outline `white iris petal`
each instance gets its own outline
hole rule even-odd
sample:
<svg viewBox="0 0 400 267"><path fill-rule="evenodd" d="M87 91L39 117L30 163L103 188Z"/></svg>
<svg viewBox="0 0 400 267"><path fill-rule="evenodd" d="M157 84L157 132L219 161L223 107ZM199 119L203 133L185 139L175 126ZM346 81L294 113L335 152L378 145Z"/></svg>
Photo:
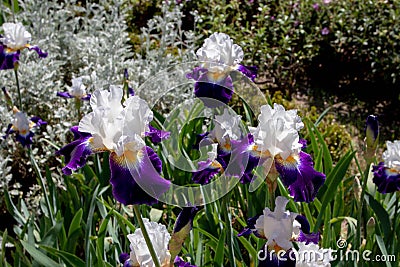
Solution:
<svg viewBox="0 0 400 267"><path fill-rule="evenodd" d="M394 142L388 141L386 143L387 149L382 155L386 167L393 168L397 170L398 171L400 171L400 140L395 140Z"/></svg>
<svg viewBox="0 0 400 267"><path fill-rule="evenodd" d="M14 50L19 50L25 48L25 47L31 40L31 35L25 28L21 23L5 23L2 25L4 32L3 38L0 38L0 42L2 42L6 47L11 49Z"/></svg>

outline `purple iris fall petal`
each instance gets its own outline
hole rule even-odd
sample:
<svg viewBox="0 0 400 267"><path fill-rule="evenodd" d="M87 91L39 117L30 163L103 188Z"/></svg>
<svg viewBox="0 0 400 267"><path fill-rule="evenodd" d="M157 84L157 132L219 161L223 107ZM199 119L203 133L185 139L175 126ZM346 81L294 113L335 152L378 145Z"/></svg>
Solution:
<svg viewBox="0 0 400 267"><path fill-rule="evenodd" d="M258 68L257 66L247 66L239 65L238 67L238 71L239 71L249 78L250 80L254 82L254 81L257 76Z"/></svg>
<svg viewBox="0 0 400 267"><path fill-rule="evenodd" d="M124 252L120 254L119 257L119 262L121 263L125 263L130 257L129 253L126 253Z"/></svg>
<svg viewBox="0 0 400 267"><path fill-rule="evenodd" d="M47 125L47 122L42 120L40 117L36 116L32 117L29 119L36 124L34 125L37 127L39 127L43 125Z"/></svg>
<svg viewBox="0 0 400 267"><path fill-rule="evenodd" d="M91 97L91 94L86 94L86 96L81 97L81 100L85 101L89 101Z"/></svg>
<svg viewBox="0 0 400 267"><path fill-rule="evenodd" d="M0 70L14 69L14 67L15 63L19 61L20 51L9 53L6 52L6 47L0 44Z"/></svg>
<svg viewBox="0 0 400 267"><path fill-rule="evenodd" d="M392 193L400 190L400 173L396 171L391 171L391 169L387 167L385 167L384 162L380 162L377 166L373 166L373 172L374 174L373 181L377 187L378 192L383 193L381 194Z"/></svg>
<svg viewBox="0 0 400 267"><path fill-rule="evenodd" d="M211 161L209 160L205 161L201 161L198 163L199 169L198 171L192 173L192 181L198 184L204 185L210 183L210 182L215 176L221 172L221 168L218 166L213 165ZM216 161L221 164L218 160Z"/></svg>
<svg viewBox="0 0 400 267"><path fill-rule="evenodd" d="M67 98L72 98L74 97L67 92L57 92L57 94L56 95L60 97Z"/></svg>
<svg viewBox="0 0 400 267"><path fill-rule="evenodd" d="M233 89L232 78L228 75L220 80L210 80L208 77L208 70L201 68L196 67L193 72L186 75L187 78L192 79L196 81L194 88L194 93L196 97L200 98L207 107L214 108L226 104L231 100L233 93Z"/></svg>
<svg viewBox="0 0 400 267"><path fill-rule="evenodd" d="M16 140L21 143L23 147L27 147L29 148L32 143L33 145L33 139L34 133L30 131L25 135L22 135L18 133L16 135Z"/></svg>
<svg viewBox="0 0 400 267"><path fill-rule="evenodd" d="M306 245L311 243L316 244L318 244L320 237L320 233L305 233L302 231L301 230L298 238L297 241L302 242L304 242Z"/></svg>
<svg viewBox="0 0 400 267"><path fill-rule="evenodd" d="M110 182L113 188L112 191L115 199L125 205L136 204L155 204L158 198L170 188L170 181L166 180L159 175L161 171L161 161L153 150L149 147L144 147L142 150L143 155L142 159L138 161L134 167L129 167L125 160L113 153L110 154L110 163L111 177ZM151 192L151 195L150 195L146 192Z"/></svg>
<svg viewBox="0 0 400 267"><path fill-rule="evenodd" d="M300 202L304 202L308 203L313 201L319 189L325 181L326 176L322 173L316 171L313 166L313 162L310 155L300 150L298 162L293 162L293 160L290 162L276 161L275 165L277 170L280 174L282 181L288 188L291 196L293 196L295 201Z"/></svg>
<svg viewBox="0 0 400 267"><path fill-rule="evenodd" d="M182 211L179 214L177 218L176 222L174 226L173 233L179 232L186 226L188 226L189 230L191 230L193 224L193 220L199 209L198 207L183 207Z"/></svg>
<svg viewBox="0 0 400 267"><path fill-rule="evenodd" d="M145 135L150 137L151 141L155 144L159 143L164 140L169 138L170 136L170 132L157 129L154 127L150 125L149 126L149 132L146 132Z"/></svg>
<svg viewBox="0 0 400 267"><path fill-rule="evenodd" d="M37 55L38 53L39 58L45 58L49 55L48 54L47 52L43 52L38 46L28 46L29 51L30 50L32 50L36 51Z"/></svg>
<svg viewBox="0 0 400 267"><path fill-rule="evenodd" d="M174 266L177 267L198 267L195 265L191 265L190 263L186 262L178 256L177 255L174 261Z"/></svg>
<svg viewBox="0 0 400 267"><path fill-rule="evenodd" d="M75 171L85 165L87 159L93 152L90 146L89 140L92 136L88 133L83 133L78 131L78 126L73 126L75 127L70 128L74 135L74 141L73 141L56 152L56 155L63 155L65 159L66 165L62 170L65 175L71 175L72 171Z"/></svg>

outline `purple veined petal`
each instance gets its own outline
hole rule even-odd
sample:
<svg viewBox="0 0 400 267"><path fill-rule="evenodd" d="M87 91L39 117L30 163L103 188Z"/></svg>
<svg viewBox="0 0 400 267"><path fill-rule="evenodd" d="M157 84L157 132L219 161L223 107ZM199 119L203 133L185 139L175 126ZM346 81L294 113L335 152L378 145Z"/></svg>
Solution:
<svg viewBox="0 0 400 267"><path fill-rule="evenodd" d="M157 129L154 127L150 125L149 126L149 131L145 133L145 135L150 137L151 141L155 144L159 143L164 140L168 139L170 136L170 132Z"/></svg>
<svg viewBox="0 0 400 267"><path fill-rule="evenodd" d="M373 174L374 172L373 182L377 187L378 192L383 193L381 194L392 193L400 190L400 173L396 170L391 169L387 167L385 167L384 162L381 162L377 165L373 166Z"/></svg>
<svg viewBox="0 0 400 267"><path fill-rule="evenodd" d="M18 132L16 135L16 140L20 142L21 143L23 147L27 147L29 148L32 143L33 145L33 139L34 133L30 131L29 132L29 133L24 136L25 135L20 135Z"/></svg>
<svg viewBox="0 0 400 267"><path fill-rule="evenodd" d="M130 257L129 253L124 252L120 254L119 257L119 262L123 264L124 263L128 260L130 259Z"/></svg>
<svg viewBox="0 0 400 267"><path fill-rule="evenodd" d="M61 155L65 157L66 166L62 170L65 175L71 175L72 171L76 171L78 169L82 167L86 164L86 161L89 156L94 153L90 145L90 138L92 138L91 134L86 133L82 133L78 131L78 126L73 126L75 127L70 128L74 135L74 141L61 148L60 150L56 151L56 155Z"/></svg>
<svg viewBox="0 0 400 267"><path fill-rule="evenodd" d="M33 117L32 116L30 120L35 123L35 126L38 127L39 127L43 125L47 125L47 122L42 120L40 117L36 116Z"/></svg>
<svg viewBox="0 0 400 267"><path fill-rule="evenodd" d="M252 81L254 82L255 78L257 77L258 67L256 66L247 66L239 65L237 69Z"/></svg>
<svg viewBox="0 0 400 267"><path fill-rule="evenodd" d="M14 69L15 63L17 63L19 60L20 51L9 53L6 52L6 48L2 45L0 45L0 70Z"/></svg>
<svg viewBox="0 0 400 267"><path fill-rule="evenodd" d="M166 192L167 192L170 186L170 182L160 176L161 168L161 161L153 150L149 147L144 147L141 152L144 156L136 162L129 162L123 157L119 157L114 153L110 153L110 163L111 177L110 182L112 186L112 191L115 199L125 205L136 204L147 204L149 205L157 203L157 198ZM150 192L150 196L147 192Z"/></svg>
<svg viewBox="0 0 400 267"><path fill-rule="evenodd" d="M326 176L322 173L316 171L313 166L313 162L310 155L302 151L301 150L297 158L290 156L285 161L281 160L275 160L275 166L281 177L283 184L288 187L291 196L295 198L293 199L298 202L304 202L308 203L313 201L319 189L325 181Z"/></svg>
<svg viewBox="0 0 400 267"><path fill-rule="evenodd" d="M194 88L194 93L196 97L200 98L207 107L214 108L228 103L231 99L233 95L233 85L232 78L228 75L217 80L210 80L207 69L196 67L193 72L186 75L187 78L192 79L196 81Z"/></svg>
<svg viewBox="0 0 400 267"><path fill-rule="evenodd" d="M49 55L48 54L47 52L43 52L38 46L28 46L29 51L30 50L32 50L36 51L37 55L38 53L39 58L45 58Z"/></svg>
<svg viewBox="0 0 400 267"><path fill-rule="evenodd" d="M67 92L57 92L57 94L56 95L60 97L67 98L72 98L74 97Z"/></svg>
<svg viewBox="0 0 400 267"><path fill-rule="evenodd" d="M296 258L291 248L287 251L274 251L272 252L264 245L262 249L260 250L258 254L259 262L258 267L295 267L296 265ZM279 259L278 257L279 254Z"/></svg>
<svg viewBox="0 0 400 267"><path fill-rule="evenodd" d="M199 163L198 164L199 170L195 172L192 173L192 181L198 184L204 185L210 183L210 182L215 176L223 171L223 163L222 161L222 165L220 161L223 159L217 159L212 162L210 160L197 162Z"/></svg>
<svg viewBox="0 0 400 267"><path fill-rule="evenodd" d="M191 265L190 263L186 262L178 256L176 256L174 260L174 266L177 267L198 267L195 265Z"/></svg>

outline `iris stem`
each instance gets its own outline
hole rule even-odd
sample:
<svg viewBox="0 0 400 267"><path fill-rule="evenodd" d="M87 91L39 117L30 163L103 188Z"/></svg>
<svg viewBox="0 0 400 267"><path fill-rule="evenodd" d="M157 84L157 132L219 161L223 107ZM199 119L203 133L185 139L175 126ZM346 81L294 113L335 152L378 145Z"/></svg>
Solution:
<svg viewBox="0 0 400 267"><path fill-rule="evenodd" d="M232 221L230 212L229 211L229 200L231 199L232 191L230 191L223 197L222 202L222 208L224 220L226 223L226 239L228 247L230 265L234 267L236 267L235 256L234 257L233 236Z"/></svg>
<svg viewBox="0 0 400 267"><path fill-rule="evenodd" d="M393 232L392 239L393 237L392 253L394 253L397 246L396 247L397 225L397 220L399 205L399 201L400 201L399 197L399 193L397 191L396 194L395 192L396 196L395 210L393 220Z"/></svg>
<svg viewBox="0 0 400 267"><path fill-rule="evenodd" d="M78 123L79 125L79 121L81 120L81 99L80 99L76 97L75 100L75 107L77 111L78 119Z"/></svg>
<svg viewBox="0 0 400 267"><path fill-rule="evenodd" d="M134 213L138 221L140 227L142 231L142 233L148 248L151 256L156 267L161 267L156 253L152 244L146 228L145 227L138 204L134 204L133 207Z"/></svg>
<svg viewBox="0 0 400 267"><path fill-rule="evenodd" d="M54 216L53 214L53 210L48 197L48 193L46 188L44 179L40 172L39 168L35 159L32 153L32 151L30 147L28 150L28 154L32 165L37 175L38 181L40 186L42 190L44 195L45 201L49 214L51 220L54 226L55 222Z"/></svg>
<svg viewBox="0 0 400 267"><path fill-rule="evenodd" d="M365 193L367 186L368 176L370 169L370 165L367 165L362 177L362 187L361 196L359 202L359 207L357 221L356 235L355 244L355 248L358 249L360 248L361 240L361 228L362 222L361 224L362 219L363 207Z"/></svg>
<svg viewBox="0 0 400 267"><path fill-rule="evenodd" d="M18 97L19 109L23 110L22 105L22 100L19 81L18 74L18 70L16 66L14 69L14 71L16 82L17 89L18 95Z"/></svg>

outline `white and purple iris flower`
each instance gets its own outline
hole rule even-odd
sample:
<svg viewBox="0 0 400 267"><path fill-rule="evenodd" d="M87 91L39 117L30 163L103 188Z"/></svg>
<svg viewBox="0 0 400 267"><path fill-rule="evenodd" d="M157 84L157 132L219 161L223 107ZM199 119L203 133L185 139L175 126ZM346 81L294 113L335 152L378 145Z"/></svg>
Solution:
<svg viewBox="0 0 400 267"><path fill-rule="evenodd" d="M255 142L247 148L252 157L259 159L261 165L267 162L272 162L271 168L267 170L266 176L269 181L274 182L279 174L283 183L289 190L291 196L298 202L311 202L315 197L319 189L323 184L325 180L325 174L316 171L313 167L313 162L311 156L301 150L304 146L305 140L300 140L298 131L304 126L296 110L285 110L283 106L275 104L273 108L268 105L261 106L261 113L258 118L258 126L250 131Z"/></svg>
<svg viewBox="0 0 400 267"><path fill-rule="evenodd" d="M319 233L310 233L310 226L307 220L304 216L286 210L286 206L289 200L282 196L278 196L275 200L275 208L273 212L269 208L265 208L262 215L258 215L248 219L248 225L237 236L248 236L253 233L255 236L268 240L260 253L262 259L260 259L259 266L295 266L295 257L288 257L295 249L292 242L300 242L306 244L318 244L319 240ZM278 255L282 258L280 259L276 256Z"/></svg>
<svg viewBox="0 0 400 267"><path fill-rule="evenodd" d="M89 100L91 95L86 93L86 87L83 82L83 77L79 77L77 78L73 78L72 81L72 86L68 87L68 91L66 92L57 92L57 96L59 96L65 98L76 98L82 100L88 101Z"/></svg>
<svg viewBox="0 0 400 267"><path fill-rule="evenodd" d="M6 135L3 137L6 138L11 134L16 133L16 140L20 142L23 147L28 147L28 149L33 142L34 131L33 133L32 129L48 124L37 116L29 118L26 114L20 111L14 107L14 118L11 124L9 124L6 130Z"/></svg>
<svg viewBox="0 0 400 267"><path fill-rule="evenodd" d="M215 33L206 39L203 45L196 53L198 59L201 63L201 66L195 68L191 73L187 74L187 78L192 79L196 81L194 90L194 94L201 99L207 106L212 107L220 106L222 104L227 104L232 97L234 88L232 78L229 74L233 71L236 70L241 72L252 80L256 78L257 68L255 67L246 67L239 64L243 59L244 55L242 48L238 45L233 43L233 41L227 34L221 33Z"/></svg>
<svg viewBox="0 0 400 267"><path fill-rule="evenodd" d="M185 261L177 255L181 250L183 243L189 234L193 224L193 220L198 210L196 207L185 207L179 214L176 221L172 235L170 235L165 226L155 222L151 222L146 218L143 219L144 224L148 233L159 262L162 267L170 267L173 259L173 266L182 267L197 267ZM127 236L130 242L131 254L123 253L118 257L124 267L154 267L155 265L148 248L141 229L139 227L134 233Z"/></svg>
<svg viewBox="0 0 400 267"><path fill-rule="evenodd" d="M395 140L394 142L388 141L386 143L386 151L384 151L382 155L383 161L377 165L373 166L373 170L374 176L373 181L377 187L378 192L385 194L388 193L392 193L400 190L400 140Z"/></svg>
<svg viewBox="0 0 400 267"><path fill-rule="evenodd" d="M111 173L110 182L113 188L112 192L116 200L126 205L131 204L152 204L157 202L157 197L166 192L170 186L170 181L161 177L162 163L156 153L146 144L144 139L146 135L154 135L160 138L156 141L161 141L167 134L153 127L149 129L149 124L153 118L153 114L146 102L137 96L130 96L122 105L123 91L121 87L111 86L109 90L97 90L91 95L90 104L93 111L82 118L79 125L70 128L74 135L74 141L60 149L56 154L65 156L66 165L63 169L64 174L68 175L85 165L88 157L94 153L105 152L110 152L109 161Z"/></svg>
<svg viewBox="0 0 400 267"><path fill-rule="evenodd" d="M33 46L28 43L31 41L31 35L25 28L21 23L4 23L2 26L4 33L0 37L0 70L14 69L16 63L19 61L20 51L26 48L36 51L40 58L44 58L47 57L47 53L43 52L38 46Z"/></svg>
<svg viewBox="0 0 400 267"><path fill-rule="evenodd" d="M199 135L199 147L212 144L212 151L209 152L207 161L200 161L198 164L199 170L193 173L192 178L193 181L203 185L208 183L217 175L223 173L227 176L240 178L240 183L245 183L250 182L251 178L250 172L258 162L251 159L250 160L249 153L243 153L247 148L251 142L246 135L244 138L240 127L241 119L241 115L234 115L229 112L228 109L224 109L223 114L215 116L215 125L212 131Z"/></svg>

